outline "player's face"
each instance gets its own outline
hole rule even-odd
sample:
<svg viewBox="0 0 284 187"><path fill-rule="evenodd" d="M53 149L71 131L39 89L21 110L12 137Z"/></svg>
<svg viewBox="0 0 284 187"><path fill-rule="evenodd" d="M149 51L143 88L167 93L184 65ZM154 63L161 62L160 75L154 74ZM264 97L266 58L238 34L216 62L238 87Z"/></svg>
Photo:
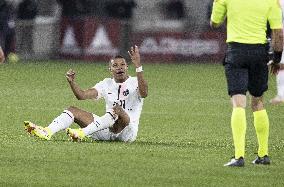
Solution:
<svg viewBox="0 0 284 187"><path fill-rule="evenodd" d="M124 58L116 58L112 60L111 61L110 66L110 70L112 74L112 75L116 82L124 82L128 77L128 66Z"/></svg>

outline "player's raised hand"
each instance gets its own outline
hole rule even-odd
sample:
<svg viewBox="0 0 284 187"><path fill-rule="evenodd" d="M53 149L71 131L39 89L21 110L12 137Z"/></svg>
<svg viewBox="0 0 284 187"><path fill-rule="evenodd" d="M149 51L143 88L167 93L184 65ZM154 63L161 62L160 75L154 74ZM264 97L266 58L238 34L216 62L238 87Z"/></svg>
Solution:
<svg viewBox="0 0 284 187"><path fill-rule="evenodd" d="M128 53L132 61L132 62L136 68L140 67L141 65L140 59L140 55L139 51L138 46L134 45L136 46L130 48L130 52L129 50Z"/></svg>
<svg viewBox="0 0 284 187"><path fill-rule="evenodd" d="M66 77L68 82L73 82L75 79L75 74L76 74L74 70L70 69L69 69L66 74Z"/></svg>

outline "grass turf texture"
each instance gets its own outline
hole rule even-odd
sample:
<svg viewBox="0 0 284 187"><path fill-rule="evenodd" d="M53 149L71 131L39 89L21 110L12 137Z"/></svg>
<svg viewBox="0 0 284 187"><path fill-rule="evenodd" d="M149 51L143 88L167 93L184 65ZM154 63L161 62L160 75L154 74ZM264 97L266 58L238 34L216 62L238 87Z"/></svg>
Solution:
<svg viewBox="0 0 284 187"><path fill-rule="evenodd" d="M0 132L0 186L251 186L284 186L284 159L283 116L284 110L283 106L273 106L266 104L271 123L270 134L270 154L272 161L271 166L255 166L250 163L256 156L257 149L256 136L254 131L252 113L248 107L247 111L248 123L246 141L246 166L242 168L228 168L223 166L233 154L233 150L230 123L231 107L226 91L226 85L222 66L218 64L144 64L145 76L149 83L149 95L144 104L137 141L131 144L115 142L91 142L75 143L67 141L67 137L63 131L57 134L49 141L42 141L26 135L23 128L23 120L29 120L44 126L48 124L68 106L73 105L100 115L104 114L104 102L82 101L77 101L73 95L65 78L65 73L70 67L77 71L77 83L84 89L88 88L109 75L107 71L107 64L100 64L52 62L29 63L5 64L0 66L0 101L1 105ZM275 94L275 78L270 77L270 90L266 93L265 102ZM135 75L134 68L130 65L130 74Z"/></svg>

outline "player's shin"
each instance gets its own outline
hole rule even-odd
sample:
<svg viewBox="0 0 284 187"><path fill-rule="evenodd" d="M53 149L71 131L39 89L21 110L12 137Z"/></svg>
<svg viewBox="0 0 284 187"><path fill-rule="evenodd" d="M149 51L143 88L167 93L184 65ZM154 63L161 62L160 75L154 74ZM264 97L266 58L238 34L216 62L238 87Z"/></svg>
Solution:
<svg viewBox="0 0 284 187"><path fill-rule="evenodd" d="M50 129L51 133L53 134L61 130L63 130L69 127L74 121L74 116L70 111L66 110L64 110L62 114L61 114L53 120L53 122L46 128Z"/></svg>
<svg viewBox="0 0 284 187"><path fill-rule="evenodd" d="M108 128L112 126L114 126L113 125L117 119L118 118L114 116L115 114L108 112L106 114L102 116L95 119L94 118L94 122L93 122L86 127L82 129L82 130L86 136L98 131Z"/></svg>

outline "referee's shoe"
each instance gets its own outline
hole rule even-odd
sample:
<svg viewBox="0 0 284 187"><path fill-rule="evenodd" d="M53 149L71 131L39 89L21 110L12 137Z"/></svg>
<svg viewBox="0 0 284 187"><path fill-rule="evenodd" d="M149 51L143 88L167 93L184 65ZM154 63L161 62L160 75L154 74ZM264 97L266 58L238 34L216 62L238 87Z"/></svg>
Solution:
<svg viewBox="0 0 284 187"><path fill-rule="evenodd" d="M223 165L225 166L236 167L243 167L244 165L244 159L245 158L241 157L237 159L234 157L227 163Z"/></svg>
<svg viewBox="0 0 284 187"><path fill-rule="evenodd" d="M263 157L261 157L257 156L257 158L251 163L256 164L269 165L270 163L270 158L266 155Z"/></svg>

